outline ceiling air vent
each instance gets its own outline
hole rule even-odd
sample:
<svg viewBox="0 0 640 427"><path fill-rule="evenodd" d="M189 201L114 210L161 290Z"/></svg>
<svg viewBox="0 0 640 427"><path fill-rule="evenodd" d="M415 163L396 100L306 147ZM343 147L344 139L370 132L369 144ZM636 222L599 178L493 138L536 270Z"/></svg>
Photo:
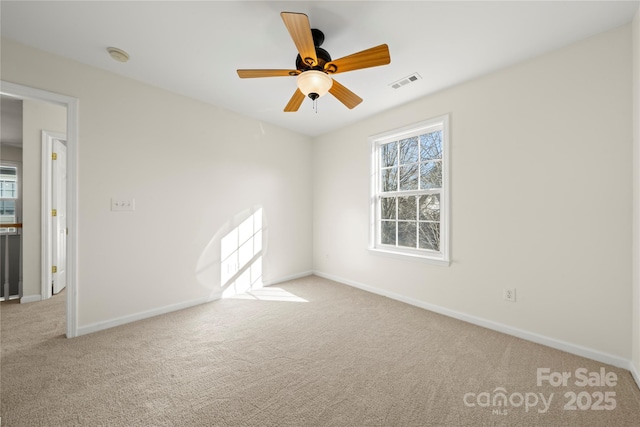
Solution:
<svg viewBox="0 0 640 427"><path fill-rule="evenodd" d="M410 83L416 82L417 80L421 79L420 75L418 73L414 73L410 75L395 82L390 84L391 88L398 89Z"/></svg>

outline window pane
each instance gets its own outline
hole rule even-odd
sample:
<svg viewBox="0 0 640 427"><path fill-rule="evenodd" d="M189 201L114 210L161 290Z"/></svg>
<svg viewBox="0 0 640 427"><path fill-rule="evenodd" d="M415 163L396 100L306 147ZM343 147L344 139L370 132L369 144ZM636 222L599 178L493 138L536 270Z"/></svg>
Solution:
<svg viewBox="0 0 640 427"><path fill-rule="evenodd" d="M393 168L383 169L381 172L381 177L382 191L384 192L393 191L397 191L397 175L398 173L397 168Z"/></svg>
<svg viewBox="0 0 640 427"><path fill-rule="evenodd" d="M417 229L417 222L398 222L398 246L410 247L414 248L416 247Z"/></svg>
<svg viewBox="0 0 640 427"><path fill-rule="evenodd" d="M396 198L387 198L381 198L381 219L396 219Z"/></svg>
<svg viewBox="0 0 640 427"><path fill-rule="evenodd" d="M381 145L381 167L389 167L397 165L397 142L390 143Z"/></svg>
<svg viewBox="0 0 640 427"><path fill-rule="evenodd" d="M416 196L412 196L408 197L398 197L398 219L403 220L411 220L415 221L417 219L416 200Z"/></svg>
<svg viewBox="0 0 640 427"><path fill-rule="evenodd" d="M15 201L11 200L4 200L0 201L0 214L3 215L11 215L15 214Z"/></svg>
<svg viewBox="0 0 640 427"><path fill-rule="evenodd" d="M15 212L16 202L12 200L4 200L0 202L0 223L15 223L16 219Z"/></svg>
<svg viewBox="0 0 640 427"><path fill-rule="evenodd" d="M440 221L440 194L434 194L432 195L424 195L420 196L419 203L419 219L422 221Z"/></svg>
<svg viewBox="0 0 640 427"><path fill-rule="evenodd" d="M3 198L17 198L16 186L16 182L6 181L0 181L0 197Z"/></svg>
<svg viewBox="0 0 640 427"><path fill-rule="evenodd" d="M407 166L400 166L400 190L413 190L418 189L418 175L419 169L418 164L415 164Z"/></svg>
<svg viewBox="0 0 640 427"><path fill-rule="evenodd" d="M3 166L0 169L0 198L17 198L17 167Z"/></svg>
<svg viewBox="0 0 640 427"><path fill-rule="evenodd" d="M426 134L420 135L420 150L421 160L423 161L427 160L440 159L442 158L442 131L437 131Z"/></svg>
<svg viewBox="0 0 640 427"><path fill-rule="evenodd" d="M417 137L411 137L413 138L405 139L400 141L400 164L414 163L419 161L419 154L418 148L419 146Z"/></svg>
<svg viewBox="0 0 640 427"><path fill-rule="evenodd" d="M382 221L381 226L381 243L387 245L396 245L396 221Z"/></svg>
<svg viewBox="0 0 640 427"><path fill-rule="evenodd" d="M441 188L442 186L442 165L441 161L435 161L433 162L422 163L420 169L420 186L422 189Z"/></svg>
<svg viewBox="0 0 640 427"><path fill-rule="evenodd" d="M437 251L441 250L440 249L440 224L436 222L427 222L425 223L420 223L420 237L419 248L424 249L429 249Z"/></svg>

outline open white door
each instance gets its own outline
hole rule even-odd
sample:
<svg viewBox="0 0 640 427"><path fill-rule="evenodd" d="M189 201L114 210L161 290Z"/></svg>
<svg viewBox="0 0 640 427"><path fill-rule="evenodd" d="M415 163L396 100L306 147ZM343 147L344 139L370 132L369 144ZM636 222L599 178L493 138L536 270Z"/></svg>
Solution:
<svg viewBox="0 0 640 427"><path fill-rule="evenodd" d="M66 198L67 178L66 146L64 142L58 139L53 139L53 147L54 159L52 169L52 262L53 265L52 274L53 294L56 294L66 287L67 281L66 267L67 263L66 257L67 251L67 215L66 208L67 202Z"/></svg>

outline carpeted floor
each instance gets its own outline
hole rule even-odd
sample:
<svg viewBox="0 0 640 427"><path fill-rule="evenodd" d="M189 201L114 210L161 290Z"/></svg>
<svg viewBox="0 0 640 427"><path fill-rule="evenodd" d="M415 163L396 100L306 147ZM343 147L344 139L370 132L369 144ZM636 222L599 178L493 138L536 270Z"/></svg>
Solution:
<svg viewBox="0 0 640 427"><path fill-rule="evenodd" d="M9 304L1 306L1 426L113 426L494 426L640 426L640 393L629 372L485 329L317 277L311 276L258 291L244 298L226 299L73 339L64 338L64 295L32 304ZM566 385L537 384L537 368L548 368L553 381L561 371L571 373ZM581 376L582 368L593 383L580 387ZM603 368L609 384L595 385Z"/></svg>

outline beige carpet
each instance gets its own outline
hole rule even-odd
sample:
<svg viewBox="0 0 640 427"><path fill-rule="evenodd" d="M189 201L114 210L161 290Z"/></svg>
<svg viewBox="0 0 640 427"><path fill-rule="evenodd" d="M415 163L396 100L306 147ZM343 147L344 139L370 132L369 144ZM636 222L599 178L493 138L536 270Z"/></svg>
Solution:
<svg viewBox="0 0 640 427"><path fill-rule="evenodd" d="M636 426L640 425L640 393L629 372L475 326L330 281L312 276L266 289L249 299L227 299L70 340L64 337L64 296L26 305L10 304L2 306L1 410L2 426L441 426ZM576 387L575 371L600 372L601 367L617 377L616 385ZM566 386L537 385L536 369L573 373ZM507 407L492 398L504 389ZM565 409L573 393L576 397L575 410Z"/></svg>

